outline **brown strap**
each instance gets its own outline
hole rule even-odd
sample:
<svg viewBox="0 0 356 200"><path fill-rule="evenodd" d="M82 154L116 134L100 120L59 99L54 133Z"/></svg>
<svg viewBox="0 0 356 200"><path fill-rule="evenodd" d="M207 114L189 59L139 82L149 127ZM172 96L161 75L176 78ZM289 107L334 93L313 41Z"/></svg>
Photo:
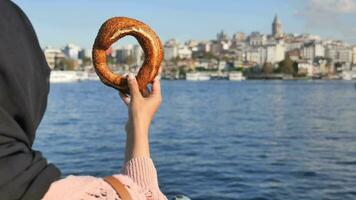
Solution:
<svg viewBox="0 0 356 200"><path fill-rule="evenodd" d="M107 176L109 177L105 177L104 179L118 194L122 200L132 200L132 198L126 187L117 179L112 176Z"/></svg>

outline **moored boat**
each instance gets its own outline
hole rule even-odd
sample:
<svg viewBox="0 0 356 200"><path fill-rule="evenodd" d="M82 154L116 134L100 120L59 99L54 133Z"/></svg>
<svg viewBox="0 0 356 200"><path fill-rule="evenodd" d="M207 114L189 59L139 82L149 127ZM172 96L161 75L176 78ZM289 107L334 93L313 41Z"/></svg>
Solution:
<svg viewBox="0 0 356 200"><path fill-rule="evenodd" d="M231 72L228 77L230 81L241 81L247 79L243 76L242 72Z"/></svg>
<svg viewBox="0 0 356 200"><path fill-rule="evenodd" d="M80 77L78 75L76 71L57 71L53 70L55 71L51 71L50 78L50 83L67 83L76 82L80 81Z"/></svg>
<svg viewBox="0 0 356 200"><path fill-rule="evenodd" d="M186 80L191 81L205 81L210 80L210 75L205 73L193 72L191 73L187 73L186 76Z"/></svg>

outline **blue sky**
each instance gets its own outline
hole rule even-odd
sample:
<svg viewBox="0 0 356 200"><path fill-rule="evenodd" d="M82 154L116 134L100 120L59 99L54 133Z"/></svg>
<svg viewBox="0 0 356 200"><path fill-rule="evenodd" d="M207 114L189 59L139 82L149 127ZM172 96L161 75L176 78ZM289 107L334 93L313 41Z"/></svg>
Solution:
<svg viewBox="0 0 356 200"><path fill-rule="evenodd" d="M253 31L259 31L265 33L271 33L271 22L277 12L283 24L284 31L290 33L306 33L317 34L327 38L342 39L355 44L356 42L356 0L227 0L178 0L174 1L162 0L132 0L128 1L114 0L66 0L58 1L38 0L34 1L22 0L14 0L25 12L30 19L37 33L42 46L62 47L67 43L73 43L86 48L91 47L100 26L106 19L116 16L124 16L136 18L150 25L164 41L171 38L175 38L182 42L189 39L205 40L214 38L218 31L223 30L230 35L238 31L249 33ZM132 40L124 40L122 44L135 42Z"/></svg>

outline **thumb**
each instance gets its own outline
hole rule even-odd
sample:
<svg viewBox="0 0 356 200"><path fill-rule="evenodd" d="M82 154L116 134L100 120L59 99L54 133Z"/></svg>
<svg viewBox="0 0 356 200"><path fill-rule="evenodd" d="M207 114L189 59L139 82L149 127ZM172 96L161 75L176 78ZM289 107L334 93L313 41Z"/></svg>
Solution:
<svg viewBox="0 0 356 200"><path fill-rule="evenodd" d="M137 96L142 94L140 93L137 81L135 77L131 72L128 76L128 85L131 97L132 98L139 97Z"/></svg>

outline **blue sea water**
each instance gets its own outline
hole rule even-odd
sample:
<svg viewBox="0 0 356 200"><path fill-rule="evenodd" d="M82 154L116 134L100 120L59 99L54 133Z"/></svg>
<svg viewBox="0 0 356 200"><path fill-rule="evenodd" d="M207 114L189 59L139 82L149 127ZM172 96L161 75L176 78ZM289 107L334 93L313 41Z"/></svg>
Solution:
<svg viewBox="0 0 356 200"><path fill-rule="evenodd" d="M151 155L157 167L160 186L163 192L170 197L179 194L184 194L194 199L338 199L356 199L356 86L354 82L334 81L247 81L239 82L219 81L197 82L175 81L163 81L163 103L154 120L150 130L151 146ZM119 172L123 160L125 139L124 124L127 118L127 109L121 101L116 91L105 86L100 82L83 82L79 83L51 85L47 111L38 131L35 148L41 150L47 158L61 169L64 176L69 174L82 175L104 176Z"/></svg>

